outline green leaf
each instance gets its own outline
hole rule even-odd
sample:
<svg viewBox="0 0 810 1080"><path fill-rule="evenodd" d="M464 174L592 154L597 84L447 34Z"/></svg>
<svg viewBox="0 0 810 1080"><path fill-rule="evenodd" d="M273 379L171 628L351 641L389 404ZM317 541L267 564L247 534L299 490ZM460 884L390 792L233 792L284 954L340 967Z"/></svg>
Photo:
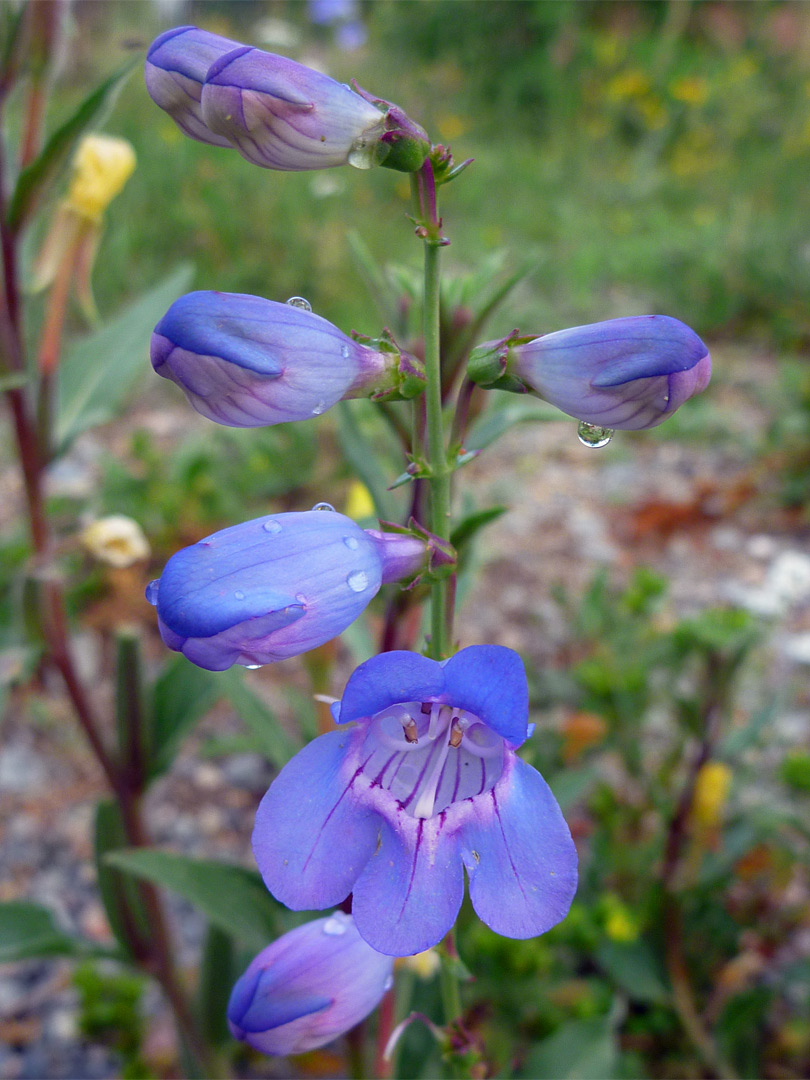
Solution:
<svg viewBox="0 0 810 1080"><path fill-rule="evenodd" d="M108 867L144 878L178 893L205 914L211 923L258 952L281 932L280 907L271 897L258 874L239 866L208 860L200 860L169 852L143 848L132 848L110 853L105 860Z"/></svg>
<svg viewBox="0 0 810 1080"><path fill-rule="evenodd" d="M37 957L60 955L75 955L81 953L81 943L60 930L55 923L52 913L44 907L37 904L20 901L0 902L0 962L4 963Z"/></svg>
<svg viewBox="0 0 810 1080"><path fill-rule="evenodd" d="M239 716L260 743L260 749L270 762L280 768L290 760L299 747L281 726L276 716L253 690L246 684L242 670L236 666L217 675L217 681L222 693L231 703Z"/></svg>
<svg viewBox="0 0 810 1080"><path fill-rule="evenodd" d="M505 404L495 403L483 412L473 424L464 442L466 450L484 449L493 443L512 427L518 424L533 422L545 422L561 419L562 414L557 409L534 398L523 397L516 399L509 399Z"/></svg>
<svg viewBox="0 0 810 1080"><path fill-rule="evenodd" d="M150 921L137 884L107 864L108 854L126 846L126 838L119 806L114 800L101 800L96 807L94 835L95 859L99 890L108 920L115 936L128 957L134 958L143 953L150 934Z"/></svg>
<svg viewBox="0 0 810 1080"><path fill-rule="evenodd" d="M623 943L607 940L600 945L596 954L596 960L606 973L634 1001L656 1004L667 1004L670 1000L670 994L660 965L655 954L647 942L643 940L627 943Z"/></svg>
<svg viewBox="0 0 810 1080"><path fill-rule="evenodd" d="M99 85L79 106L70 118L52 134L40 154L19 176L10 205L8 217L12 229L16 229L31 212L49 184L55 179L82 134L92 127L100 124L126 79L138 61L133 59Z"/></svg>
<svg viewBox="0 0 810 1080"><path fill-rule="evenodd" d="M0 374L0 392L5 392L14 389L20 388L28 382L29 376L27 372L19 371L9 371Z"/></svg>
<svg viewBox="0 0 810 1080"><path fill-rule="evenodd" d="M494 506L486 509L475 511L467 515L456 524L452 532L450 539L451 544L457 551L468 542L483 528L490 523L496 520L506 512L508 508L504 506Z"/></svg>
<svg viewBox="0 0 810 1080"><path fill-rule="evenodd" d="M151 781L168 769L182 739L196 722L211 708L223 691L214 674L196 666L180 654L167 662L158 676L152 688L150 744L151 754L148 776Z"/></svg>
<svg viewBox="0 0 810 1080"><path fill-rule="evenodd" d="M65 352L59 365L55 435L56 445L62 452L77 435L91 427L107 422L115 416L138 376L145 378L151 372L147 359L151 331L167 309L190 286L193 270L188 264L179 267L159 284L131 304L120 314L94 333L71 343Z"/></svg>
<svg viewBox="0 0 810 1080"><path fill-rule="evenodd" d="M603 1016L584 1020L566 1022L552 1035L540 1043L529 1056L519 1075L534 1080L610 1080L617 1075L618 1055L611 1016Z"/></svg>
<svg viewBox="0 0 810 1080"><path fill-rule="evenodd" d="M200 1027L212 1044L218 1046L227 1042L231 1037L227 1021L227 1007L233 984L240 973L237 969L233 939L216 925L209 924L202 953L195 1005Z"/></svg>

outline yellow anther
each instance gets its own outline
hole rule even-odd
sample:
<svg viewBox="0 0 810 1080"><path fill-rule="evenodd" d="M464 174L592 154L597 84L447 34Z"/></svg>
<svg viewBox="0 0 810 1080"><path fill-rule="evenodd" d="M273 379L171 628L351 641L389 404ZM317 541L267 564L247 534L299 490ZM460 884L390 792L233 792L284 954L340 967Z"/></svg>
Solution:
<svg viewBox="0 0 810 1080"><path fill-rule="evenodd" d="M418 729L415 720L411 719L404 727L405 740L410 743L418 743Z"/></svg>
<svg viewBox="0 0 810 1080"><path fill-rule="evenodd" d="M461 744L463 736L463 730L458 722L458 718L457 717L453 719L449 742L451 747L458 748Z"/></svg>

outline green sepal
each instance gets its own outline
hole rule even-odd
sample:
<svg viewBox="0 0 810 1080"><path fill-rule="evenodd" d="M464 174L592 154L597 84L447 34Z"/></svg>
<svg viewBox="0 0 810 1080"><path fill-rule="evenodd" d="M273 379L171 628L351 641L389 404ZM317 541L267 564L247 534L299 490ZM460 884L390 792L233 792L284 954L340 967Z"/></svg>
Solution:
<svg viewBox="0 0 810 1080"><path fill-rule="evenodd" d="M391 385L380 387L370 395L371 400L380 402L410 400L423 392L426 384L426 375L423 361L400 348L391 333L386 326L382 331L379 337L375 338L353 331L351 336L354 341L379 353L395 355L399 362L397 368L391 370L390 375L393 379Z"/></svg>
<svg viewBox="0 0 810 1080"><path fill-rule="evenodd" d="M467 376L473 382L486 388L512 389L518 392L525 392L525 386L510 374L509 367L510 347L515 344L533 339L517 337L520 332L516 329L500 340L482 345L472 350L468 361Z"/></svg>
<svg viewBox="0 0 810 1080"><path fill-rule="evenodd" d="M403 588L410 589L417 585L439 581L451 575L456 569L458 560L456 552L451 542L442 538L431 532L411 517L406 525L380 520L381 530L402 535L410 535L425 543L428 549L428 559L426 568L404 584Z"/></svg>

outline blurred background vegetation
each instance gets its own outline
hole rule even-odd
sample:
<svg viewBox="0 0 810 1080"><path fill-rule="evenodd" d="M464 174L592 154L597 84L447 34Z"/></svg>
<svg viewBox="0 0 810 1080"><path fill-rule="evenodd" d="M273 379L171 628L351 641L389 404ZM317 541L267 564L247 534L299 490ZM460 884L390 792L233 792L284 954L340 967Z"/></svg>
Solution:
<svg viewBox="0 0 810 1080"><path fill-rule="evenodd" d="M493 332L550 330L616 316L657 312L681 318L715 346L730 343L773 364L766 441L751 441L707 394L650 437L716 442L771 463L777 501L792 508L794 537L806 539L810 455L810 302L810 5L767 0L752 4L682 0L602 3L589 0L366 0L342 20L319 22L318 5L282 0L170 3L78 2L48 127L68 115L91 86L171 25L191 23L299 60L393 100L473 166L445 195L446 266L459 277L499 258L504 272L530 258L537 267L512 295ZM769 750L769 725L785 703L761 669L762 627L750 614L730 610L680 618L666 605L667 581L642 569L623 584L598 576L584 594L562 589L555 600L567 620L568 638L547 668L532 672L533 705L563 722L540 731L527 753L551 780L583 849L583 882L571 916L548 936L522 944L495 938L464 911L459 946L477 980L465 989L471 1029L481 1037L499 1077L805 1077L810 1069L810 962L807 872L810 755L796 743ZM109 211L94 283L98 307L107 316L185 261L194 264L194 287L258 293L275 300L303 294L317 312L344 328L377 334L381 324L348 236L356 230L376 261L418 267L421 253L408 228L409 184L386 170L274 174L250 166L234 152L191 142L151 103L137 70L124 87L105 130L132 141L139 168ZM173 387L150 384L123 424L105 434L100 488L74 496L64 476L51 506L67 533L81 512L126 512L142 523L155 551L154 570L181 544L275 506L291 508L349 481L345 467L317 450L336 445L334 421L236 433L199 424ZM123 613L152 626L139 579L95 568L72 593L74 609L107 634ZM437 1075L430 1039L414 1026L404 1039L401 1076ZM24 529L3 546L6 575L25 558ZM92 1033L96 984L84 973L85 1029ZM773 793L769 805L752 807L746 793L762 783ZM330 1058L312 1059L306 1068L327 1076ZM149 412L177 403L161 426ZM356 630L349 647L361 654L367 640ZM720 369L715 388L735 377Z"/></svg>

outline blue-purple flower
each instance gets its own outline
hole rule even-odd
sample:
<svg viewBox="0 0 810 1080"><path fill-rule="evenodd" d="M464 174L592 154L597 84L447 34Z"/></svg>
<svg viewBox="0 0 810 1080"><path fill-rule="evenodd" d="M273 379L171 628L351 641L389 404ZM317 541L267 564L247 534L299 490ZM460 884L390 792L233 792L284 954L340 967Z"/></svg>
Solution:
<svg viewBox="0 0 810 1080"><path fill-rule="evenodd" d="M151 358L155 372L179 385L196 411L221 424L241 427L262 426L319 416L341 399L394 391L402 382L401 371L403 360L413 374L416 362L406 354L375 349L352 340L331 323L308 310L246 294L200 291L179 297L156 326L151 340Z"/></svg>
<svg viewBox="0 0 810 1080"><path fill-rule="evenodd" d="M224 670L235 664L248 666L268 664L311 650L339 634L359 616L384 583L418 574L428 562L428 544L410 535L385 534L360 528L354 521L329 509L270 515L232 526L174 554L159 579L149 585L146 598L157 607L159 629L165 644L199 666L211 670Z"/></svg>
<svg viewBox="0 0 810 1080"><path fill-rule="evenodd" d="M305 924L285 934L258 954L235 985L228 1006L228 1020L233 1035L261 1052L272 1055L294 1055L323 1046L355 1026L376 1007L391 984L393 960L371 948L358 933L351 916L337 911L331 915Z"/></svg>
<svg viewBox="0 0 810 1080"><path fill-rule="evenodd" d="M148 92L157 105L169 114L186 134L199 141L219 146L227 147L231 145L228 139L211 131L203 120L200 104L202 86L209 68L216 59L240 47L240 43L192 26L169 29L154 40L148 50L145 66L145 80Z"/></svg>
<svg viewBox="0 0 810 1080"><path fill-rule="evenodd" d="M480 918L497 933L519 939L541 934L565 917L576 889L576 850L559 807L541 775L514 754L529 733L526 672L518 654L504 647L487 645L465 648L443 664L402 650L381 654L361 665L349 679L341 703L333 707L337 722L353 726L321 736L298 753L279 774L259 806L253 838L254 853L266 885L279 900L294 910L331 907L353 892L352 910L359 933L375 950L392 955L414 954L435 945L454 924L463 896L466 867L472 903Z"/></svg>
<svg viewBox="0 0 810 1080"><path fill-rule="evenodd" d="M523 337L485 344L475 351L470 363L470 378L485 385L533 392L578 420L610 429L638 430L659 425L689 398L705 389L710 379L711 363L708 348L693 330L675 318L657 315L617 319L566 329L531 339Z"/></svg>

